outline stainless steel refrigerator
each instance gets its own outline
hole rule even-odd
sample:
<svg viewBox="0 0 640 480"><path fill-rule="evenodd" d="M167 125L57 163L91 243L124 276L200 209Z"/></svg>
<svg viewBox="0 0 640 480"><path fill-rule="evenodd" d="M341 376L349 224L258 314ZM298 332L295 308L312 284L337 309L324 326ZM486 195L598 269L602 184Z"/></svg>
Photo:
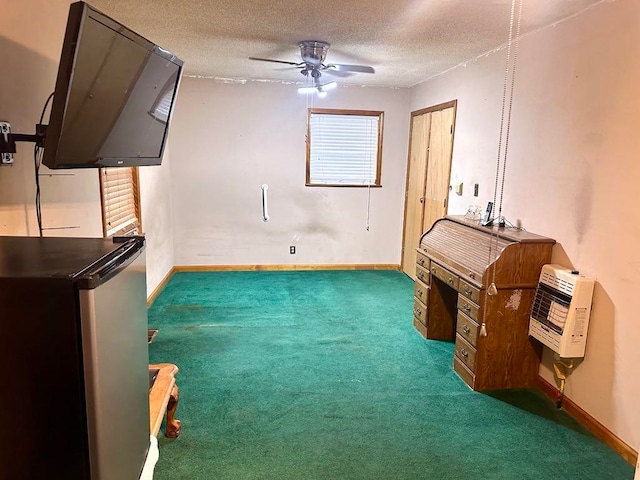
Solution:
<svg viewBox="0 0 640 480"><path fill-rule="evenodd" d="M39 479L50 478L73 479L129 480L139 479L149 447L148 363L144 237L131 237L119 239L75 238L0 237L0 360L2 364L0 403L0 479Z"/></svg>

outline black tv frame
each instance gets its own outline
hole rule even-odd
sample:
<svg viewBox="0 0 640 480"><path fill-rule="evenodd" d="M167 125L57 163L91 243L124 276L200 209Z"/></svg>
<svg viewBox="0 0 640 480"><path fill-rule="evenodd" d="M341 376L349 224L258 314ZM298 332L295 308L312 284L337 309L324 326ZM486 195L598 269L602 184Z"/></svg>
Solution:
<svg viewBox="0 0 640 480"><path fill-rule="evenodd" d="M18 134L10 133L0 136L0 153L16 153L16 142L35 142L38 147L44 147L43 164L52 169L67 168L92 168L126 166L160 165L164 151L176 97L181 79L184 61L106 15L85 2L79 1L70 5L62 52L59 65L49 123L48 125L36 124L36 134ZM58 148L68 102L69 90L72 83L78 43L84 24L88 18L98 22L138 44L150 52L161 57L177 66L177 78L163 136L158 155L149 157L128 157L120 158L114 157L93 159L83 163L73 163L67 164L59 162L57 158Z"/></svg>
<svg viewBox="0 0 640 480"><path fill-rule="evenodd" d="M65 164L57 161L57 151L68 100L69 88L73 80L73 75L76 53L76 47L84 24L89 17L122 35L148 50L175 64L178 68L178 77L172 100L173 105L178 90L183 68L183 61L167 51L83 1L71 3L67 24L56 84L49 124L47 130L44 148L43 164L52 169L61 168L87 168L104 167L160 165L166 144L173 108L169 112L159 155L151 157L101 158L92 163L81 163Z"/></svg>

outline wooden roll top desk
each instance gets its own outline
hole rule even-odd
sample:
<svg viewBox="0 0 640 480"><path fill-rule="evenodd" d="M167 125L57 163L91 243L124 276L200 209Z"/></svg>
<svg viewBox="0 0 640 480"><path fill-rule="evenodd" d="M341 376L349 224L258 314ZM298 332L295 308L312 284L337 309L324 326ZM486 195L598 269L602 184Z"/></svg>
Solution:
<svg viewBox="0 0 640 480"><path fill-rule="evenodd" d="M550 261L555 240L523 231L501 227L484 227L463 217L449 216L438 220L422 237L417 252L416 277L414 293L414 327L427 339L455 341L454 370L475 391L534 386L538 373L541 350L540 345L528 336L529 313L542 266ZM498 292L488 296L487 290L494 281ZM487 336L479 334L484 320Z"/></svg>

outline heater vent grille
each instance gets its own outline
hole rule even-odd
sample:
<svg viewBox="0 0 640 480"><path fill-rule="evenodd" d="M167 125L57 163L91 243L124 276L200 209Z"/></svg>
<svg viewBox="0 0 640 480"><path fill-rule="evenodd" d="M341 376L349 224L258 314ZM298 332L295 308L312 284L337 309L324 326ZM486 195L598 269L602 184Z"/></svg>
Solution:
<svg viewBox="0 0 640 480"><path fill-rule="evenodd" d="M540 280L540 282L550 286L568 295L573 295L574 284L567 281L554 275L550 272L543 271Z"/></svg>
<svg viewBox="0 0 640 480"><path fill-rule="evenodd" d="M567 358L584 357L588 324L595 279L586 277L575 272L556 265L544 265L531 309L529 328L529 335L535 338L561 356Z"/></svg>

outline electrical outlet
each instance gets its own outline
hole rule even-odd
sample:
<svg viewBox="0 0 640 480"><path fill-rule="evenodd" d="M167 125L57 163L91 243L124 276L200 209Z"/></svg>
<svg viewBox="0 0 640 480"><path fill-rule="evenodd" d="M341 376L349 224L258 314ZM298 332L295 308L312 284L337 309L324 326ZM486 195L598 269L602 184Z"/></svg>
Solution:
<svg viewBox="0 0 640 480"><path fill-rule="evenodd" d="M9 135L11 131L9 122L0 121L0 135L3 137L0 140L0 144L8 146L9 140ZM13 164L13 153L0 153L0 165L9 165Z"/></svg>
<svg viewBox="0 0 640 480"><path fill-rule="evenodd" d="M296 247L294 246L290 246L290 254L295 254L296 252Z"/></svg>

